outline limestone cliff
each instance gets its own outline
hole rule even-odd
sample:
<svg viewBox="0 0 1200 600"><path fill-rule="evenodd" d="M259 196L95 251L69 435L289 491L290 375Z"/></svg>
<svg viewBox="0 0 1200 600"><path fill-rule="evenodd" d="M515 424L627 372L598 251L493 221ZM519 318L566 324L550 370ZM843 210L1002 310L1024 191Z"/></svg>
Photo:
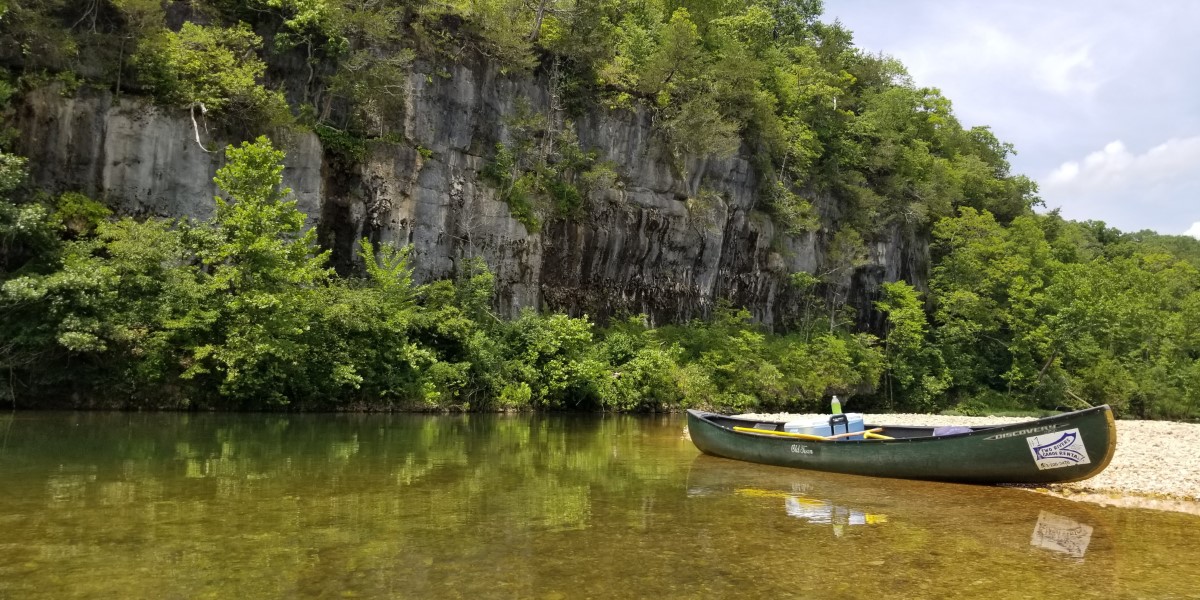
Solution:
<svg viewBox="0 0 1200 600"><path fill-rule="evenodd" d="M549 219L539 232L528 232L481 174L497 143L509 140L505 116L513 114L519 102L549 113L548 78L537 74L505 75L489 62L414 67L408 78L402 143L370 145L366 159L350 167L326 153L314 133L288 135L285 178L341 270L350 267L359 238L411 244L418 280L450 276L464 257L481 255L496 274L498 308L508 314L527 306L603 318L622 313L646 313L656 324L702 317L722 297L749 308L762 323L780 325L799 309L796 294L788 285L788 274L801 271L821 273L826 263L827 230L787 236L758 207L756 172L746 151L725 159L692 158L680 169L671 165L645 111L594 109L572 121L581 145L614 164L620 180L610 188L592 193L579 217ZM16 123L21 132L19 152L29 157L34 182L53 191L81 190L128 214L205 217L214 211L212 177L223 161L221 152L205 153L195 142L188 114L159 109L142 99L88 90L67 98L50 88L27 94L17 110ZM922 288L928 271L926 242L893 230L869 243L869 262L842 282L866 326L879 282L903 278ZM816 199L827 223L837 215L835 199ZM687 203L704 189L710 201L700 209ZM207 140L209 148L220 148L222 140Z"/></svg>

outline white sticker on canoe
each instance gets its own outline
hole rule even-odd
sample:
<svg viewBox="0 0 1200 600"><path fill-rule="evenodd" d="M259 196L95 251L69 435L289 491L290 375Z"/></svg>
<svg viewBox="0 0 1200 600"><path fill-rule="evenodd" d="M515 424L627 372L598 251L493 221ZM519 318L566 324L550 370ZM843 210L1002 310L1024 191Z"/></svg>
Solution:
<svg viewBox="0 0 1200 600"><path fill-rule="evenodd" d="M1087 464L1091 462L1079 432L1077 428L1042 435L1030 436L1026 438L1035 462L1040 470L1059 468Z"/></svg>

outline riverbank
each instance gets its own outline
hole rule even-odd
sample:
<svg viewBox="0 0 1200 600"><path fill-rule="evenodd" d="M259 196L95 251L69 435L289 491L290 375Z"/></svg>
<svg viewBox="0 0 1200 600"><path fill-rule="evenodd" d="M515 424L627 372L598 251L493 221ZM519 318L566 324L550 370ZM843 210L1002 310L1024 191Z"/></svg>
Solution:
<svg viewBox="0 0 1200 600"><path fill-rule="evenodd" d="M1102 504L1176 511L1200 514L1200 424L1158 421L1117 420L1118 439L1116 452L1110 465L1097 476L1083 481L1028 488L1035 492ZM863 418L869 423L900 425L954 425L977 426L1008 424L1032 420L1028 418L1002 417L972 417L908 414L868 414ZM790 419L801 415L772 414L755 416L766 419Z"/></svg>

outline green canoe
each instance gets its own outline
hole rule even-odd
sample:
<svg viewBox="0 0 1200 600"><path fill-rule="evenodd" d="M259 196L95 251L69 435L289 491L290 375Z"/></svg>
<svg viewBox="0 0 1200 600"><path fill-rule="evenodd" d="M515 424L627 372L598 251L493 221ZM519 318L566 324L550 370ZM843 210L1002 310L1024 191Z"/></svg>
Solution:
<svg viewBox="0 0 1200 600"><path fill-rule="evenodd" d="M688 410L689 435L698 449L707 454L756 463L840 473L910 479L974 483L1044 483L1078 481L1098 474L1109 464L1115 451L1116 433L1112 412L1107 405L1036 420L994 427L957 428L962 432L936 436L934 427L919 427L864 425L867 430L882 428L878 434L892 439L832 440L805 439L784 433L784 422L759 420Z"/></svg>

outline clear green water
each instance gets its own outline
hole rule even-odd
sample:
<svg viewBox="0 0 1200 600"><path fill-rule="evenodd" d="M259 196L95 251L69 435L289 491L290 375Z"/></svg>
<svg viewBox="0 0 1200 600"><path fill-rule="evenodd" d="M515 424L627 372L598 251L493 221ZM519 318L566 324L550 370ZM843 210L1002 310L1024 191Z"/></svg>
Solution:
<svg viewBox="0 0 1200 600"><path fill-rule="evenodd" d="M825 475L702 457L683 436L680 417L327 415L237 415L17 413L0 417L0 598L545 598L934 597L1155 598L1200 596L1200 516L1084 505L1019 490Z"/></svg>

